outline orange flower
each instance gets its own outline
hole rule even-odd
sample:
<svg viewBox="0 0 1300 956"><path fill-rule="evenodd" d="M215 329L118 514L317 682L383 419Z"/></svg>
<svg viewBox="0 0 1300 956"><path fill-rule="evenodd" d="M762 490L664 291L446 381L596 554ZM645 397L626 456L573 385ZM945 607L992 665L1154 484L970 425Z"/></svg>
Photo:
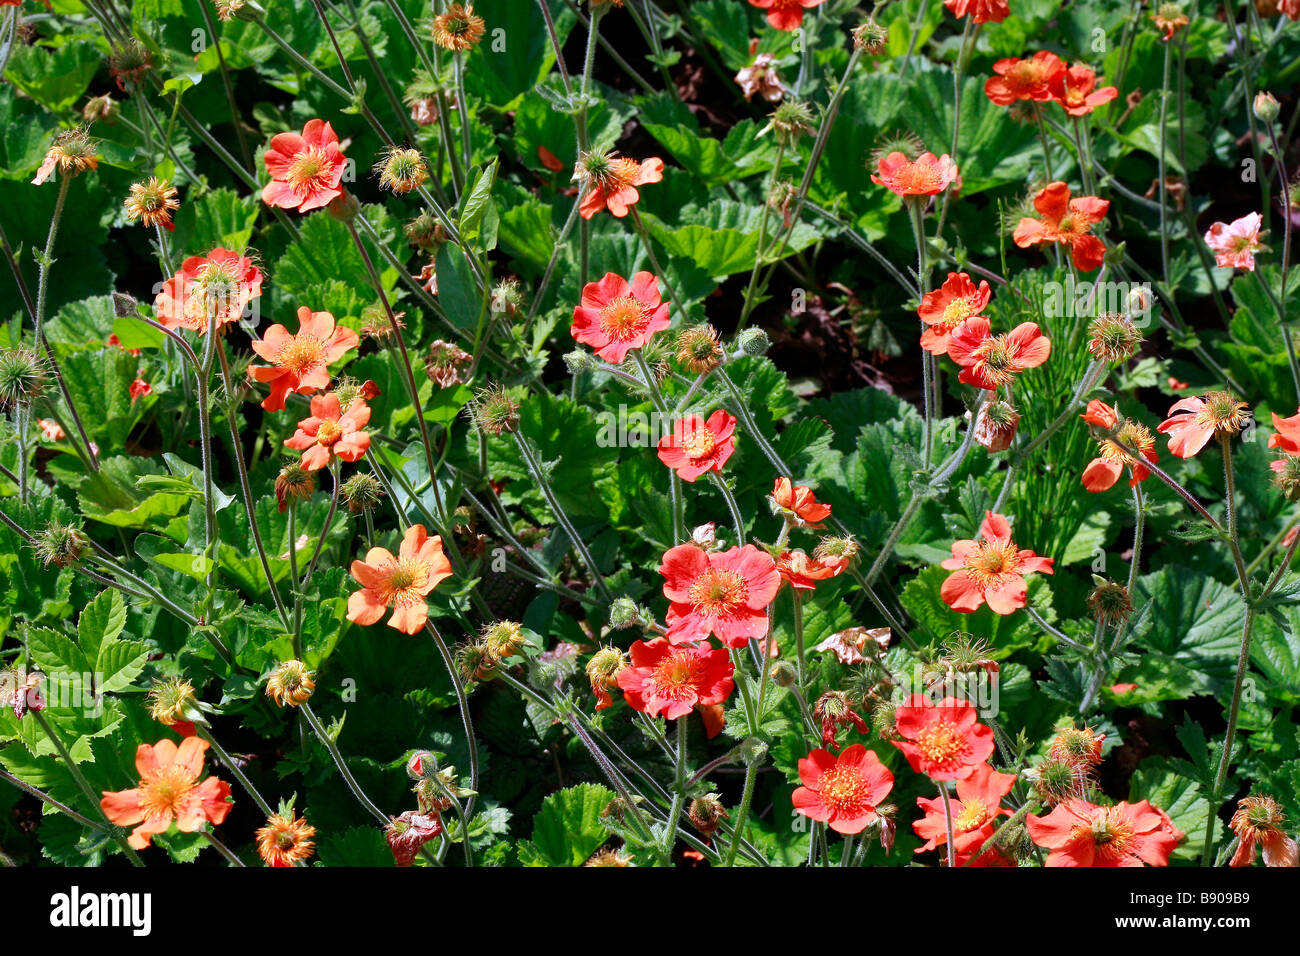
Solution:
<svg viewBox="0 0 1300 956"><path fill-rule="evenodd" d="M231 791L229 784L211 776L200 782L208 742L196 736L184 738L179 747L167 738L153 745L141 744L137 750L135 764L141 779L136 789L118 792L102 792L101 809L114 825L135 827L128 839L128 845L137 850L150 846L152 835L166 832L174 821L181 832L198 832L206 821L218 825L223 822L231 807L227 799Z"/></svg>
<svg viewBox="0 0 1300 956"><path fill-rule="evenodd" d="M1101 240L1091 234L1091 226L1104 218L1109 208L1109 201L1087 196L1072 199L1069 185L1058 180L1041 189L1032 202L1040 217L1022 217L1012 236L1018 247L1023 248L1047 242L1057 242L1070 248L1075 266L1082 271L1091 271L1101 266L1105 256L1105 247Z"/></svg>
<svg viewBox="0 0 1300 956"><path fill-rule="evenodd" d="M1027 322L1002 335L992 336L987 318L977 317L962 323L951 335L948 345L948 356L962 368L958 381L991 391L1001 386L1009 385L1016 375L1024 370L1042 365L1050 355L1051 341L1041 333L1037 323Z"/></svg>
<svg viewBox="0 0 1300 956"><path fill-rule="evenodd" d="M1169 436L1168 446L1171 453L1182 458L1194 457L1216 435L1231 435L1239 431L1249 417L1246 404L1237 401L1233 395L1223 391L1217 391L1177 401L1169 410L1169 417L1157 427L1157 431Z"/></svg>
<svg viewBox="0 0 1300 956"><path fill-rule="evenodd" d="M1117 442L1137 451L1143 459L1153 463L1158 462L1158 455L1154 450L1155 440L1146 427L1129 419L1121 419L1116 409L1099 400L1091 400L1081 418L1086 422L1113 434L1115 438L1105 437L1099 440L1100 455L1092 460L1083 472L1082 482L1088 491L1097 492L1108 490L1117 482L1125 466L1131 467L1131 488L1150 476L1150 471L1129 453L1123 450Z"/></svg>
<svg viewBox="0 0 1300 956"><path fill-rule="evenodd" d="M805 486L794 486L791 479L787 477L777 477L771 499L779 510L785 513L786 518L801 527L814 528L820 527L819 523L831 515L831 507L816 501L813 491Z"/></svg>
<svg viewBox="0 0 1300 956"><path fill-rule="evenodd" d="M260 406L269 411L284 410L286 394L291 391L306 395L329 386L330 378L327 367L359 344L359 336L354 330L336 327L334 318L329 312L312 312L308 307L300 307L297 312L300 327L296 336L279 324L271 325L262 339L252 343L253 350L273 366L251 365L248 370L254 380L271 383L270 393Z"/></svg>
<svg viewBox="0 0 1300 956"><path fill-rule="evenodd" d="M312 416L299 422L295 434L283 442L286 447L303 451L302 466L310 471L316 471L329 464L332 454L344 461L355 462L369 449L370 435L362 430L370 419L371 409L364 401L358 400L344 413L335 393L314 396L311 400Z"/></svg>
<svg viewBox="0 0 1300 956"><path fill-rule="evenodd" d="M406 634L416 634L424 625L428 617L426 598L436 585L452 574L451 566L444 553L440 535L428 538L425 526L417 524L407 529L396 557L384 548L370 548L364 561L353 561L351 567L351 575L364 589L349 596L347 620L366 627L377 622L389 607L395 608L388 625Z"/></svg>
<svg viewBox="0 0 1300 956"><path fill-rule="evenodd" d="M328 122L313 118L305 124L301 134L291 131L278 134L272 139L264 158L265 165L272 178L262 192L262 200L270 206L297 210L304 212L323 207L342 194L340 184L347 162L339 147L339 139Z"/></svg>
<svg viewBox="0 0 1300 956"><path fill-rule="evenodd" d="M929 152L924 153L915 160L911 160L902 152L894 151L879 160L876 173L871 176L872 182L884 186L899 196L912 196L935 195L945 190L957 177L957 167L948 154L938 157Z"/></svg>
<svg viewBox="0 0 1300 956"><path fill-rule="evenodd" d="M261 295L262 274L250 259L223 248L215 248L208 255L186 258L179 272L165 282L155 301L155 308L159 322L171 329L187 329L205 335L210 319L214 319L216 328L235 322L240 318L251 301Z"/></svg>
<svg viewBox="0 0 1300 956"><path fill-rule="evenodd" d="M986 81L985 92L989 99L997 105L1008 106L1018 101L1028 100L1041 102L1051 99L1050 82L1054 75L1066 69L1065 64L1053 52L1039 51L1029 58L1007 58L997 61L993 67L995 75Z"/></svg>
<svg viewBox="0 0 1300 956"><path fill-rule="evenodd" d="M954 16L959 18L970 15L972 22L979 24L991 22L999 23L1009 16L1010 12L1007 0L944 0L944 5Z"/></svg>
<svg viewBox="0 0 1300 956"><path fill-rule="evenodd" d="M773 28L784 31L794 31L802 25L805 9L815 8L825 2L825 0L748 0L752 6L766 11L766 19Z"/></svg>
<svg viewBox="0 0 1300 956"><path fill-rule="evenodd" d="M921 320L929 327L922 332L920 343L923 348L935 355L947 354L951 333L964 321L981 315L991 299L991 290L987 281L981 281L978 288L973 284L969 275L963 273L950 273L940 289L924 294L918 312Z"/></svg>
<svg viewBox="0 0 1300 956"><path fill-rule="evenodd" d="M1118 88L1111 86L1095 89L1097 81L1096 73L1085 64L1075 63L1067 69L1056 72L1052 77L1050 83L1051 98L1060 104L1068 115L1077 117L1087 115L1096 107L1112 101L1118 96Z"/></svg>
<svg viewBox="0 0 1300 956"><path fill-rule="evenodd" d="M1157 27L1163 31L1162 39L1166 41L1171 40L1178 30L1188 25L1189 19L1182 7L1178 3L1161 3L1151 18Z"/></svg>
<svg viewBox="0 0 1300 956"><path fill-rule="evenodd" d="M641 162L625 157L617 157L610 153L595 151L580 155L573 179L582 183L584 194L580 207L581 216L588 220L604 208L617 218L626 217L630 208L641 198L637 186L659 182L663 179L664 161L654 156Z"/></svg>
<svg viewBox="0 0 1300 956"><path fill-rule="evenodd" d="M669 327L669 306L661 300L657 278L651 273L642 270L628 280L610 271L600 281L588 283L583 289L580 304L575 308L570 332L574 339L595 349L597 355L611 364L622 364L630 350L644 348L655 334Z"/></svg>
<svg viewBox="0 0 1300 956"><path fill-rule="evenodd" d="M988 511L980 529L981 540L961 539L952 544L952 557L942 562L940 566L954 572L942 584L940 594L942 600L954 610L964 613L974 612L986 602L995 614L1009 614L1026 605L1027 586L1024 574L1039 572L1053 574L1053 559L1036 555L1032 550L1019 550L1011 537L1011 527L1004 516Z"/></svg>
<svg viewBox="0 0 1300 956"><path fill-rule="evenodd" d="M1166 866L1169 855L1185 835L1168 823L1168 817L1145 800L1133 804L1122 802L1110 807L1100 807L1078 798L1071 798L1056 806L1051 813L1041 817L1029 813L1025 824L1034 843L1050 850L1045 866L1117 867Z"/></svg>
<svg viewBox="0 0 1300 956"><path fill-rule="evenodd" d="M1272 413L1272 423L1277 432L1269 437L1268 448L1280 448L1285 454L1293 456L1300 456L1300 411L1288 418L1280 418L1276 413Z"/></svg>

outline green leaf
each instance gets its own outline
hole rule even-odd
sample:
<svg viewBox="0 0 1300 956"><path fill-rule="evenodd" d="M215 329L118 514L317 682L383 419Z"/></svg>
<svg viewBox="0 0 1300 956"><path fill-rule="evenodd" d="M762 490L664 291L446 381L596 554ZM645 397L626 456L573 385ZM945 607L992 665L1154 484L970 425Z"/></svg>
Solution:
<svg viewBox="0 0 1300 956"><path fill-rule="evenodd" d="M556 792L547 797L535 819L532 840L546 866L580 867L609 836L609 831L600 816L616 794L602 786L585 783Z"/></svg>

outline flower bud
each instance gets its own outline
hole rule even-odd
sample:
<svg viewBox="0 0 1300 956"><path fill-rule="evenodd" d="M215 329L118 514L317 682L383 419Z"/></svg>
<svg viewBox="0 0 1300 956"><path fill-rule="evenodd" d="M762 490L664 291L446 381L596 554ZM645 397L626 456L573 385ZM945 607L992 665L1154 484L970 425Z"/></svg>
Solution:
<svg viewBox="0 0 1300 956"><path fill-rule="evenodd" d="M793 685L797 679L797 674L795 668L787 662L783 661L777 661L771 668L768 674L774 683L783 688L787 688Z"/></svg>
<svg viewBox="0 0 1300 956"><path fill-rule="evenodd" d="M740 757L748 767L762 763L767 757L769 750L768 745L758 737L751 736L746 738L739 746Z"/></svg>
<svg viewBox="0 0 1300 956"><path fill-rule="evenodd" d="M1280 111L1280 105L1278 101L1270 92L1261 91L1256 94L1253 104L1253 109L1256 117L1263 122L1270 124L1276 120Z"/></svg>
<svg viewBox="0 0 1300 956"><path fill-rule="evenodd" d="M1291 502L1300 502L1300 457L1287 455L1274 461L1273 466L1274 473L1273 482L1281 491L1286 499Z"/></svg>
<svg viewBox="0 0 1300 956"><path fill-rule="evenodd" d="M574 375L598 370L600 365L590 353L582 349L576 349L562 356L569 374Z"/></svg>
<svg viewBox="0 0 1300 956"><path fill-rule="evenodd" d="M615 599L610 606L609 619L610 627L616 629L626 629L636 624L640 617L640 612L636 602L626 596Z"/></svg>
<svg viewBox="0 0 1300 956"><path fill-rule="evenodd" d="M764 356L770 347L770 340L766 332L760 328L749 328L742 331L738 337L737 344L743 353L750 356Z"/></svg>

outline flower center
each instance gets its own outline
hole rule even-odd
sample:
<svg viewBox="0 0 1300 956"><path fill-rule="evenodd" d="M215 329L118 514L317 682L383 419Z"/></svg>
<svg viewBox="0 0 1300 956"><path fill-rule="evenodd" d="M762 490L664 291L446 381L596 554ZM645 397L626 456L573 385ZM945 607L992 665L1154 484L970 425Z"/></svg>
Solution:
<svg viewBox="0 0 1300 956"><path fill-rule="evenodd" d="M689 588L689 600L697 612L717 616L728 614L743 604L748 596L748 589L742 577L734 570L710 568L702 573Z"/></svg>
<svg viewBox="0 0 1300 956"><path fill-rule="evenodd" d="M187 769L180 766L171 766L161 771L157 777L141 782L140 793L141 808L149 819L175 815L180 804L193 788L195 781Z"/></svg>
<svg viewBox="0 0 1300 956"><path fill-rule="evenodd" d="M227 318L240 309L240 298L241 284L237 277L225 266L210 262L202 266L193 284L190 300L187 304L187 312L192 310L205 319L210 315L215 315L219 319Z"/></svg>
<svg viewBox="0 0 1300 956"><path fill-rule="evenodd" d="M975 313L971 303L964 298L956 298L943 309L941 324L942 328L950 330Z"/></svg>
<svg viewBox="0 0 1300 956"><path fill-rule="evenodd" d="M647 315L640 302L629 296L623 296L615 299L600 310L599 322L601 330L612 339L618 341L629 341L640 335L647 325Z"/></svg>
<svg viewBox="0 0 1300 956"><path fill-rule="evenodd" d="M296 193L302 194L327 187L326 178L333 170L334 164L320 147L310 147L295 157L286 175L286 181Z"/></svg>
<svg viewBox="0 0 1300 956"><path fill-rule="evenodd" d="M855 768L837 766L825 772L820 783L819 794L824 804L842 814L855 814L874 809L869 801L869 794L867 782Z"/></svg>
<svg viewBox="0 0 1300 956"><path fill-rule="evenodd" d="M1095 813L1087 832L1092 838L1097 856L1108 862L1119 860L1129 855L1135 833L1134 826L1111 814L1111 810L1103 809Z"/></svg>
<svg viewBox="0 0 1300 956"><path fill-rule="evenodd" d="M964 833L978 828L984 824L990 817L989 809L979 800L972 800L963 804L961 811L954 820L954 831Z"/></svg>
<svg viewBox="0 0 1300 956"><path fill-rule="evenodd" d="M941 766L955 761L965 750L965 741L963 736L949 721L942 720L929 725L922 730L917 739L917 745L928 762Z"/></svg>
<svg viewBox="0 0 1300 956"><path fill-rule="evenodd" d="M328 447L336 443L343 435L343 429L336 421L324 421L319 425L316 437L316 441L320 445Z"/></svg>
<svg viewBox="0 0 1300 956"><path fill-rule="evenodd" d="M324 363L325 352L323 343L313 336L300 336L295 337L280 350L278 357L278 364L292 372L301 375Z"/></svg>
<svg viewBox="0 0 1300 956"><path fill-rule="evenodd" d="M399 559L391 569L381 595L389 605L395 601L400 604L422 599L418 589L428 580L428 569L423 563L408 559Z"/></svg>
<svg viewBox="0 0 1300 956"><path fill-rule="evenodd" d="M990 589L998 587L1004 577L1016 574L1019 565L1018 550L1012 542L1001 543L984 541L979 543L967 558L965 568L983 589Z"/></svg>
<svg viewBox="0 0 1300 956"><path fill-rule="evenodd" d="M1008 385L1014 378L1015 370L1013 363L1018 349L1009 342L1005 336L998 336L989 339L975 350L976 365L981 371L984 378L995 386Z"/></svg>
<svg viewBox="0 0 1300 956"><path fill-rule="evenodd" d="M652 679L656 696L664 699L675 700L689 699L696 696L696 683L700 667L699 659L687 650L679 649L673 651L661 661L655 671Z"/></svg>
<svg viewBox="0 0 1300 956"><path fill-rule="evenodd" d="M713 452L717 445L717 441L712 431L706 425L700 425L689 429L683 440L682 446L687 455L692 459L696 460L704 457Z"/></svg>

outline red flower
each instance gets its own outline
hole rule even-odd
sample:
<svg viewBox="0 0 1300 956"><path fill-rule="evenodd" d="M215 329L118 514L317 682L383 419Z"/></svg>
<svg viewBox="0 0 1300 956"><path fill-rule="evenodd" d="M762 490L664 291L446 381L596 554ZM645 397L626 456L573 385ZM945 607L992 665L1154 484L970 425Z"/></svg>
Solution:
<svg viewBox="0 0 1300 956"><path fill-rule="evenodd" d="M733 666L726 651L705 645L672 646L666 638L656 638L648 642L639 640L633 643L629 652L631 663L618 673L618 683L628 704L651 717L679 718L688 714L699 704L707 706L724 702L733 689Z"/></svg>
<svg viewBox="0 0 1300 956"><path fill-rule="evenodd" d="M825 2L825 0L749 0L751 6L767 11L766 19L773 28L784 31L794 31L802 25L805 9L815 8Z"/></svg>
<svg viewBox="0 0 1300 956"><path fill-rule="evenodd" d="M260 404L267 411L284 410L286 393L293 391L304 395L329 387L330 377L327 367L359 344L359 335L351 329L335 327L335 318L329 312L313 312L306 306L296 310L300 326L297 334L291 334L284 325L271 325L262 339L252 343L253 351L269 362L275 363L271 367L254 365L249 366L249 373L254 380L271 383L270 394Z"/></svg>
<svg viewBox="0 0 1300 956"><path fill-rule="evenodd" d="M309 471L319 470L329 464L332 454L344 461L355 462L369 449L370 435L362 430L369 421L371 410L364 401L358 400L346 412L342 411L338 398L334 393L314 396L311 400L312 416L299 422L295 434L283 442L286 447L303 451L302 464Z"/></svg>
<svg viewBox="0 0 1300 956"><path fill-rule="evenodd" d="M1069 185L1058 180L1041 189L1034 198L1034 206L1041 218L1023 217L1012 234L1017 247L1024 248L1046 242L1057 242L1070 248L1075 266L1082 271L1092 271L1101 266L1104 260L1105 247L1101 240L1091 234L1091 226L1104 218L1109 208L1109 201L1087 196L1072 199Z"/></svg>
<svg viewBox="0 0 1300 956"><path fill-rule="evenodd" d="M1185 834L1168 824L1168 817L1144 800L1133 804L1121 802L1111 807L1100 807L1078 798L1070 798L1056 806L1051 813L1041 817L1031 814L1026 817L1026 826L1034 843L1051 851L1046 862L1047 867L1139 867L1143 865L1166 866L1170 854Z"/></svg>
<svg viewBox="0 0 1300 956"><path fill-rule="evenodd" d="M661 438L657 445L659 458L667 466L675 470L683 481L692 482L708 471L719 472L735 450L734 442L735 418L723 410L717 410L706 420L692 413L675 422L672 435Z"/></svg>
<svg viewBox="0 0 1300 956"><path fill-rule="evenodd" d="M666 578L662 593L671 601L666 617L666 640L672 644L703 641L711 634L730 647L743 647L752 639L760 639L767 635L769 622L766 610L780 587L780 576L772 556L750 544L723 552L708 553L693 544L683 544L666 551L659 572Z"/></svg>
<svg viewBox="0 0 1300 956"><path fill-rule="evenodd" d="M1097 492L1108 490L1117 482L1125 466L1131 467L1130 488L1149 477L1150 471L1137 459L1121 448L1118 442L1137 451L1144 460L1154 463L1158 461L1158 454L1154 451L1155 439L1145 427L1138 423L1125 419L1121 420L1116 409L1099 400L1091 400L1081 418L1090 424L1116 434L1114 439L1107 437L1099 440L1100 455L1092 460L1083 472L1082 482L1088 491Z"/></svg>
<svg viewBox="0 0 1300 956"><path fill-rule="evenodd" d="M272 178L262 192L262 199L267 205L305 212L328 205L332 200L342 195L340 184L347 162L339 147L339 139L328 122L312 118L304 127L301 134L291 131L278 134L272 139L264 158L265 165Z"/></svg>
<svg viewBox="0 0 1300 956"><path fill-rule="evenodd" d="M211 776L200 782L208 742L198 737L186 737L179 746L167 738L153 745L139 744L134 762L140 777L139 785L130 791L104 792L100 806L109 821L123 827L135 826L126 842L136 850L148 847L154 834L165 833L174 821L181 832L196 833L207 822L217 825L223 822L231 807L229 784Z"/></svg>
<svg viewBox="0 0 1300 956"><path fill-rule="evenodd" d="M912 196L935 195L946 189L957 177L957 167L948 154L938 157L928 151L912 161L903 152L895 151L880 159L875 173L871 177L872 181L903 197Z"/></svg>
<svg viewBox="0 0 1300 956"><path fill-rule="evenodd" d="M963 613L973 612L986 602L996 614L1009 614L1025 606L1027 590L1024 574L1038 572L1053 574L1053 558L1037 556L1032 550L1019 550L1011 538L1011 530L1005 516L988 511L980 529L981 540L962 539L952 543L952 558L942 561L942 567L953 571L941 586L941 599L954 610Z"/></svg>
<svg viewBox="0 0 1300 956"><path fill-rule="evenodd" d="M963 323L954 330L947 343L947 353L962 369L958 381L990 391L1010 383L1018 373L1043 364L1050 355L1051 343L1034 322L1023 323L1007 333L993 337L987 318L977 317Z"/></svg>
<svg viewBox="0 0 1300 956"><path fill-rule="evenodd" d="M1018 101L1045 101L1051 98L1049 84L1054 75L1065 70L1065 65L1053 52L1039 51L1029 58L1007 58L997 61L992 68L996 75L986 80L985 91L989 99L997 105L1008 106Z"/></svg>
<svg viewBox="0 0 1300 956"><path fill-rule="evenodd" d="M951 805L955 862L960 867L993 835L995 817L1012 815L1010 809L1001 809L1001 802L1011 790L1017 778L1014 774L999 773L986 763L977 767L969 777L956 781L956 799ZM942 798L918 797L917 802L926 815L913 823L914 832L928 842L915 850L918 854L947 844L947 825Z"/></svg>
<svg viewBox="0 0 1300 956"><path fill-rule="evenodd" d="M894 777L874 753L861 744L854 744L843 751L837 758L824 749L815 749L797 763L802 785L792 793L792 804L797 812L815 821L823 822L838 833L849 835L860 833L877 820L877 807L892 789Z"/></svg>
<svg viewBox="0 0 1300 956"><path fill-rule="evenodd" d="M662 302L656 277L651 273L643 271L635 274L630 282L614 273L607 273L600 281L587 284L583 290L580 305L575 308L571 334L574 339L595 349L597 356L613 364L622 364L629 350L644 347L653 335L669 327L669 306Z"/></svg>
<svg viewBox="0 0 1300 956"><path fill-rule="evenodd" d="M1064 70L1057 71L1050 80L1051 97L1063 107L1069 116L1085 116L1096 107L1109 102L1118 96L1118 88L1111 86L1095 89L1097 81L1096 73L1085 65L1077 63Z"/></svg>
<svg viewBox="0 0 1300 956"><path fill-rule="evenodd" d="M364 589L349 595L347 620L366 627L377 622L389 607L396 608L388 623L392 627L407 634L416 634L424 625L428 617L426 597L437 585L452 574L452 568L444 552L440 536L428 537L425 526L416 524L407 529L396 557L384 548L370 548L364 561L353 561L350 570L352 577Z"/></svg>
<svg viewBox="0 0 1300 956"><path fill-rule="evenodd" d="M975 707L967 701L946 697L936 705L923 694L915 692L895 713L896 730L905 739L893 742L903 753L914 771L927 774L934 781L959 780L968 777L992 754L995 744L992 729L978 722Z"/></svg>
<svg viewBox="0 0 1300 956"><path fill-rule="evenodd" d="M977 289L966 272L950 273L940 289L924 294L918 312L921 320L929 327L922 332L919 344L934 355L947 355L951 333L963 322L971 318L980 317L992 297L988 281L981 281Z"/></svg>
<svg viewBox="0 0 1300 956"><path fill-rule="evenodd" d="M251 301L261 295L262 274L251 260L224 248L216 248L207 255L186 258L179 272L165 282L154 303L159 322L171 329L185 328L200 334L206 333L210 317L214 318L216 328L237 321Z"/></svg>
<svg viewBox="0 0 1300 956"><path fill-rule="evenodd" d="M944 4L954 16L960 18L969 14L974 23L981 24L990 22L998 23L1007 18L1010 14L1007 0L944 0Z"/></svg>
<svg viewBox="0 0 1300 956"><path fill-rule="evenodd" d="M154 392L151 385L141 377L138 377L130 383L128 390L132 404L141 397L150 395Z"/></svg>
<svg viewBox="0 0 1300 956"><path fill-rule="evenodd" d="M842 573L849 565L849 559L843 556L827 560L808 555L801 549L783 552L777 562L777 568L782 579L790 583L795 589L814 590L816 586L814 582L835 577Z"/></svg>

